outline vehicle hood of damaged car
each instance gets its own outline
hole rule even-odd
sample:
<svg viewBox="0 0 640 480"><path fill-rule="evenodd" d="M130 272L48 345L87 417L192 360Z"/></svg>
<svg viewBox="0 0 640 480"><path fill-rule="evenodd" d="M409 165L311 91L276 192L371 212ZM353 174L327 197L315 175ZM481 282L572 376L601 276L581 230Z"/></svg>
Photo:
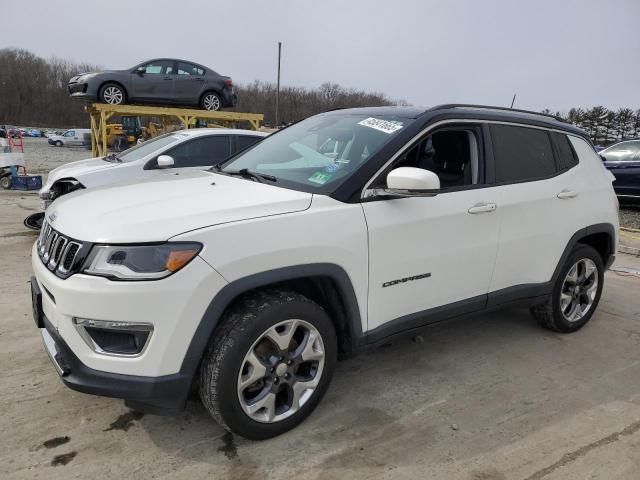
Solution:
<svg viewBox="0 0 640 480"><path fill-rule="evenodd" d="M168 170L163 175L137 182L87 190L80 190L61 197L46 212L47 221L59 232L74 239L96 243L132 243L165 241L181 233L211 226L263 217L291 213L305 210L311 206L312 194L278 187L274 185L200 170L173 173Z"/></svg>

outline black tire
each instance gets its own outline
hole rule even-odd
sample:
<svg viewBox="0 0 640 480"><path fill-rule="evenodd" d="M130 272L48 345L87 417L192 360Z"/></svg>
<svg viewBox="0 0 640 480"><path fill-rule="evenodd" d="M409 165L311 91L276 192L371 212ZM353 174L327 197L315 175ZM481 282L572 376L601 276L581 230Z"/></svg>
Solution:
<svg viewBox="0 0 640 480"><path fill-rule="evenodd" d="M1 177L0 178L0 185L3 189L8 190L10 189L11 183L11 177L10 175L6 175Z"/></svg>
<svg viewBox="0 0 640 480"><path fill-rule="evenodd" d="M108 82L101 87L99 93L99 99L101 103L113 105L121 105L126 103L127 98L125 89L121 85L112 82Z"/></svg>
<svg viewBox="0 0 640 480"><path fill-rule="evenodd" d="M23 224L28 228L36 231L40 231L44 218L45 212L39 212L30 215L24 219Z"/></svg>
<svg viewBox="0 0 640 480"><path fill-rule="evenodd" d="M598 305L601 296L604 280L604 266L603 261L600 255L593 247L579 243L574 248L568 257L555 282L551 298L544 303L535 306L531 308L531 312L541 326L556 332L565 333L575 332L581 328L590 320ZM589 259L594 263L597 269L597 279L598 283L595 297L588 311L580 319L573 321L566 320L561 308L561 294L565 280L570 269L578 262L585 259Z"/></svg>
<svg viewBox="0 0 640 480"><path fill-rule="evenodd" d="M63 146L63 142L59 140L55 142L55 146L57 147L61 147Z"/></svg>
<svg viewBox="0 0 640 480"><path fill-rule="evenodd" d="M332 377L337 356L337 344L335 331L329 316L318 304L299 294L285 290L268 290L250 295L240 299L225 313L210 343L201 365L199 383L199 391L203 404L217 422L227 430L249 439L260 440L279 435L293 428L305 419L317 405L327 390ZM299 319L311 324L320 334L324 347L324 365L318 385L301 407L291 415L277 422L265 423L254 420L244 411L240 403L238 391L238 378L246 355L256 342L267 330L281 322L290 319Z"/></svg>
<svg viewBox="0 0 640 480"><path fill-rule="evenodd" d="M212 111L218 111L222 109L222 99L218 93L211 91L205 92L202 96L200 100L200 107L205 110Z"/></svg>

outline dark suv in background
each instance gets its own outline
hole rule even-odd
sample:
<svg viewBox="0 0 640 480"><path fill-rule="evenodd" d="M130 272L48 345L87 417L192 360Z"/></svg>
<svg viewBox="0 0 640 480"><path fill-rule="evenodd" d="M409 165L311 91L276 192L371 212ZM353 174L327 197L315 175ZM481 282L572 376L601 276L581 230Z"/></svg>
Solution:
<svg viewBox="0 0 640 480"><path fill-rule="evenodd" d="M613 184L616 195L620 198L621 202L627 202L640 203L640 139L633 139L620 142L609 147L598 153L603 158L605 167L614 175L616 179Z"/></svg>
<svg viewBox="0 0 640 480"><path fill-rule="evenodd" d="M198 106L206 110L215 111L222 108L235 106L237 99L233 87L232 78L221 75L209 68L189 61L174 59L156 59L147 61L129 69L87 73L80 74L70 79L68 86L70 96L115 105L130 103L151 103L163 105L170 104L189 106Z"/></svg>

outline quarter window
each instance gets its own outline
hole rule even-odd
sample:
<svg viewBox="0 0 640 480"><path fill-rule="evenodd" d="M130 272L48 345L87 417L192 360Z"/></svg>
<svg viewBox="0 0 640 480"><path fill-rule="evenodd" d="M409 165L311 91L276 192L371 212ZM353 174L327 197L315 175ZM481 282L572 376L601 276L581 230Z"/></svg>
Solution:
<svg viewBox="0 0 640 480"><path fill-rule="evenodd" d="M167 152L174 160L174 164L175 168L206 166L211 166L216 165L226 159L230 156L230 137L226 135L216 135L193 139L179 145Z"/></svg>
<svg viewBox="0 0 640 480"><path fill-rule="evenodd" d="M578 164L578 160L577 156L572 147L567 136L564 134L553 132L551 134L557 150L559 156L560 168L564 168L568 169L573 167Z"/></svg>
<svg viewBox="0 0 640 480"><path fill-rule="evenodd" d="M495 165L495 177L497 183L526 181L538 179L554 175L557 171L549 135L545 130L524 127L501 125L490 125Z"/></svg>

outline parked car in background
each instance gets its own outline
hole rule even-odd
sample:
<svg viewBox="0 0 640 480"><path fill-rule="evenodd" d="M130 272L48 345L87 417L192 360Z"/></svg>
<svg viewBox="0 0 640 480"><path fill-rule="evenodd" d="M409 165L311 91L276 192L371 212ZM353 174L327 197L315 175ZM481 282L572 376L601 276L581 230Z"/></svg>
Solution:
<svg viewBox="0 0 640 480"><path fill-rule="evenodd" d="M60 147L65 146L85 146L91 144L91 129L70 129L60 135L54 134L48 136L48 143L51 145Z"/></svg>
<svg viewBox="0 0 640 480"><path fill-rule="evenodd" d="M386 107L338 110L310 117L270 136L217 168L152 178L139 183L71 193L52 205L31 254L33 311L45 347L64 384L79 391L124 399L132 410L155 412L179 412L196 386L206 410L226 429L250 439L265 439L292 429L309 415L327 392L337 360L434 322L511 305L528 305L542 327L569 334L585 326L596 312L608 268L615 258L619 210L610 179L584 131L545 115L490 107L446 105L429 109ZM361 387L378 393L392 383L394 371L380 370L376 385Z"/></svg>
<svg viewBox="0 0 640 480"><path fill-rule="evenodd" d="M189 61L165 58L147 61L129 69L87 73L80 74L70 79L68 86L69 94L73 97L115 105L130 103L150 103L163 105L170 104L189 106L198 106L203 109L215 111L227 107L233 107L237 100L231 77L221 75L208 67Z"/></svg>
<svg viewBox="0 0 640 480"><path fill-rule="evenodd" d="M4 137L2 138L8 138L13 137L14 132L18 130L16 126L10 125L0 125L0 132L4 132Z"/></svg>
<svg viewBox="0 0 640 480"><path fill-rule="evenodd" d="M117 183L139 181L149 177L174 174L185 169L202 169L216 165L238 152L250 147L268 135L262 132L247 130L210 128L212 129L193 129L173 132L148 140L121 153L68 163L51 171L44 186L39 193L43 210L58 197L78 189L101 187Z"/></svg>
<svg viewBox="0 0 640 480"><path fill-rule="evenodd" d="M599 152L604 161L604 166L614 175L615 179L613 186L616 194L621 200L635 203L640 201L640 139L635 139L631 140L627 140L614 144Z"/></svg>

